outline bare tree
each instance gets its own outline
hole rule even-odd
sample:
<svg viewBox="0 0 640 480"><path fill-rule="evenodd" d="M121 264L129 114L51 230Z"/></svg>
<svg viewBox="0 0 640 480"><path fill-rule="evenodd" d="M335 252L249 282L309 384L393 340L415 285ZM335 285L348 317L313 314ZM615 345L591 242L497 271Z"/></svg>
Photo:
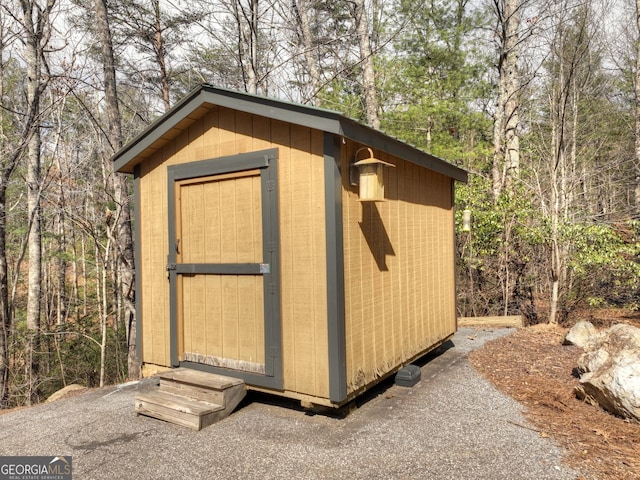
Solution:
<svg viewBox="0 0 640 480"><path fill-rule="evenodd" d="M241 90L251 93L266 93L268 72L263 68L266 59L275 46L267 43L261 33L263 14L259 0L204 0L199 5L205 10L198 14L199 19L195 22L204 34L205 42L189 45L191 52L187 83L191 84L191 77L195 76L202 82L214 83L219 86ZM274 12L276 3L268 7Z"/></svg>
<svg viewBox="0 0 640 480"><path fill-rule="evenodd" d="M521 44L520 29L522 5L527 0L493 0L493 7L497 20L496 34L498 45L498 95L494 123L493 141L494 145L494 154L492 172L493 196L496 201L505 187L509 192L514 181L519 175L520 152L519 141L519 95L521 87L521 82L519 72L519 60Z"/></svg>
<svg viewBox="0 0 640 480"><path fill-rule="evenodd" d="M373 55L371 47L371 41L369 27L369 22L364 0L353 0L353 14L356 25L356 29L360 53L360 60L362 68L363 89L364 93L365 111L368 124L376 129L380 129L380 122L378 108L378 94L376 84Z"/></svg>
<svg viewBox="0 0 640 480"><path fill-rule="evenodd" d="M189 38L189 30L202 15L193 8L176 10L174 5L170 13L161 0L140 1L136 0L128 0L109 4L109 16L117 21L109 23L112 37L117 37L118 41L133 46L137 54L130 63L128 72L134 79L140 80L160 97L165 111L171 107L173 90L172 83L178 73L171 54L177 49L181 50Z"/></svg>
<svg viewBox="0 0 640 480"><path fill-rule="evenodd" d="M545 65L547 77L544 95L548 102L547 115L543 135L544 148L540 152L542 163L540 168L534 168L540 183L539 191L543 216L549 228L548 246L549 250L548 274L550 278L548 323L558 323L560 308L570 280L569 263L574 241L566 232L576 223L577 191L584 180L582 170L579 165L578 140L581 131L586 130L586 125L579 119L584 107L583 96L590 94L599 60L593 40L597 32L597 24L591 4L565 0L553 6L550 22L549 55Z"/></svg>
<svg viewBox="0 0 640 480"><path fill-rule="evenodd" d="M4 174L4 164L0 181L0 409L6 408L8 404L9 376L9 334L11 326L8 304L8 277L6 251L6 188L8 181ZM4 10L0 8L0 99L4 99L4 74L5 70L4 57L6 41L6 16ZM8 143L4 129L4 109L0 107L0 156L4 158Z"/></svg>
<svg viewBox="0 0 640 480"><path fill-rule="evenodd" d="M128 188L125 176L114 172L110 177L112 184L116 209L115 215L117 260L120 284L125 306L125 322L127 334L128 360L129 378L138 378L140 374L140 366L139 361L136 357L136 329L134 275L135 270L133 248L133 239L131 223L131 209ZM112 153L122 146L122 124L118 100L112 39L109 25L107 5L105 0L94 0L94 5L101 48L108 121L108 138ZM111 171L112 167L110 164L105 170Z"/></svg>
<svg viewBox="0 0 640 480"><path fill-rule="evenodd" d="M40 325L42 281L42 247L40 194L42 186L41 169L41 134L40 129L41 97L48 84L50 77L46 71L48 67L45 58L45 50L50 37L51 21L50 16L57 0L47 0L42 6L34 0L20 0L25 41L25 52L27 101L33 114L33 122L28 134L27 173L26 177L27 191L27 207L29 222L28 254L29 258L29 279L27 309L27 328L35 333L32 348L37 341ZM36 394L34 388L37 363L33 349L28 353L29 363L28 381L30 386L27 400L29 404Z"/></svg>
<svg viewBox="0 0 640 480"><path fill-rule="evenodd" d="M320 75L319 60L314 54L315 49L315 42L312 30L312 9L310 0L299 0L293 2L294 11L297 17L304 57L310 82L308 86L311 92L309 101L312 105L317 103L317 95L321 79Z"/></svg>
<svg viewBox="0 0 640 480"><path fill-rule="evenodd" d="M245 89L248 93L257 94L262 82L259 64L260 59L259 54L259 31L258 33L260 19L259 0L230 0L222 2L223 7L230 13L234 23L235 49Z"/></svg>
<svg viewBox="0 0 640 480"><path fill-rule="evenodd" d="M634 85L635 99L635 160L636 166L635 189L635 215L640 217L640 40L635 40L636 50L635 79ZM636 23L638 39L640 39L640 0L636 0L635 5Z"/></svg>
<svg viewBox="0 0 640 480"><path fill-rule="evenodd" d="M9 276L7 254L7 218L8 214L7 193L10 179L19 161L27 147L26 140L34 122L35 113L32 109L32 104L28 105L25 114L26 120L22 125L17 144L10 141L9 132L5 130L5 126L18 127L18 123L9 119L5 114L5 107L9 106L4 103L5 93L5 60L11 56L5 53L13 33L9 27L12 17L5 9L0 8L0 97L3 101L3 108L0 108L0 409L6 408L8 404L9 392L9 374L10 370L9 359L9 344L12 320L9 296Z"/></svg>

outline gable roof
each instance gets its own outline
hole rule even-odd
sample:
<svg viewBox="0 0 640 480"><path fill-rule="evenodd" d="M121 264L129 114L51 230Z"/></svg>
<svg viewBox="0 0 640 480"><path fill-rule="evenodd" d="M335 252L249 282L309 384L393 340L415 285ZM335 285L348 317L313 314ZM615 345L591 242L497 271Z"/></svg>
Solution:
<svg viewBox="0 0 640 480"><path fill-rule="evenodd" d="M342 136L359 143L425 167L459 181L467 182L467 172L458 167L334 111L233 91L204 84L193 90L165 114L159 118L113 156L114 170L125 173L133 173L135 166L143 161L212 109L219 106L307 127Z"/></svg>

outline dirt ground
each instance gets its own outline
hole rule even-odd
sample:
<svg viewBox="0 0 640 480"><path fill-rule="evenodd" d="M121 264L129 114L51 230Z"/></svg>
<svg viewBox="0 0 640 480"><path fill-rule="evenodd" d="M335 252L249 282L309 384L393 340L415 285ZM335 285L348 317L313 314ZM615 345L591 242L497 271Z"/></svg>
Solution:
<svg viewBox="0 0 640 480"><path fill-rule="evenodd" d="M566 450L565 460L567 464L580 470L589 478L612 480L627 479L640 479L640 424L619 418L577 399L573 390L579 381L572 373L582 349L574 346L562 346L563 340L568 328L546 325L537 325L521 329L512 335L491 342L470 354L471 363L499 389L526 406L525 414L540 435L551 437ZM616 311L598 311L584 314L573 320L572 324L580 318L591 321L597 328L605 328L613 324L624 322L640 327L640 315Z"/></svg>

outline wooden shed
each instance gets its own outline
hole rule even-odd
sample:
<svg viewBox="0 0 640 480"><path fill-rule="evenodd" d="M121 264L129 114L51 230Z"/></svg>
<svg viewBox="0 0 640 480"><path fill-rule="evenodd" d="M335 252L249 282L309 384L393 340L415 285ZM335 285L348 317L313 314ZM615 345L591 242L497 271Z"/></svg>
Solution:
<svg viewBox="0 0 640 480"><path fill-rule="evenodd" d="M454 182L467 180L466 171L335 112L202 85L194 91L114 156L115 170L134 174L138 354L146 372L182 366L244 379L248 387L312 403L337 408L372 385L446 341L456 330L454 255ZM357 161L372 158L383 161L384 202L361 201Z"/></svg>

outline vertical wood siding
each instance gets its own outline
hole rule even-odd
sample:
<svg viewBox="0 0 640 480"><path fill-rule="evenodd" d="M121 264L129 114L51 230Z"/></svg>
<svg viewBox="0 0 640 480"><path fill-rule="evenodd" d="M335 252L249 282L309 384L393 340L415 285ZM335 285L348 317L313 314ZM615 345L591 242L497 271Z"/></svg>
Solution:
<svg viewBox="0 0 640 480"><path fill-rule="evenodd" d="M263 261L261 186L259 170L211 177L195 181L188 180L177 182L176 202L180 208L177 214L178 259L178 263L259 263ZM183 313L183 340L178 352L212 357L230 359L259 364L265 364L264 345L264 311L263 278L259 276L224 275L181 276L182 296L178 310Z"/></svg>
<svg viewBox="0 0 640 480"><path fill-rule="evenodd" d="M284 387L288 391L325 398L329 396L326 291L325 215L322 132L227 109L211 107L209 112L185 128L180 135L170 140L163 149L144 162L140 169L140 242L141 264L139 269L142 301L141 312L143 362L169 366L169 284L165 270L168 250L167 172L166 166L277 147L280 151L278 164L281 256L281 298ZM216 333L206 331L207 349L217 349L220 336ZM197 288L217 289L225 296L224 285L205 285ZM240 301L241 308L253 308Z"/></svg>
<svg viewBox="0 0 640 480"><path fill-rule="evenodd" d="M452 186L451 179L411 163L373 152L378 157L397 166L385 169L385 202L359 202L356 187L351 187L343 174L345 277L345 315L347 374L347 392L353 392L367 385L451 335L455 330L454 246L453 231ZM342 167L345 173L358 145L348 144L344 151Z"/></svg>
<svg viewBox="0 0 640 480"><path fill-rule="evenodd" d="M325 398L329 396L326 258L323 140L322 132L292 125L286 128L280 123L277 132L282 133L289 130L290 148L281 150L280 165L280 200L283 332L283 343L285 359L284 370L285 387L295 392L312 394ZM283 137L278 143L285 142Z"/></svg>

